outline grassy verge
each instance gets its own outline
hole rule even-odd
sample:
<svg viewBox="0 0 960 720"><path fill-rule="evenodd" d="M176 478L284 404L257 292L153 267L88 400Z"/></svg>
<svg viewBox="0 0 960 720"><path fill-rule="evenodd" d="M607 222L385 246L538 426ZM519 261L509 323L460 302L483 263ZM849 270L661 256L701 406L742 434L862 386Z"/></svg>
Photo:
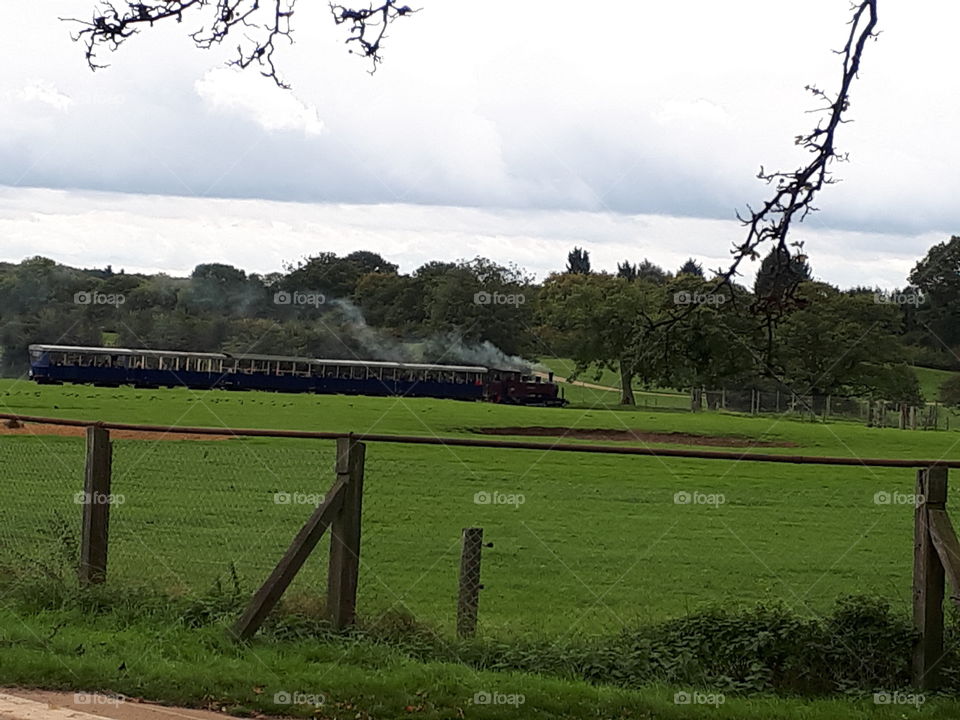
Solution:
<svg viewBox="0 0 960 720"><path fill-rule="evenodd" d="M221 709L237 716L257 712L325 718L558 718L704 718L840 720L847 718L956 718L960 705L947 694L918 696L903 687L906 680L910 634L903 622L873 602L846 604L829 617L813 623L777 609L759 609L743 615L713 612L674 623L628 631L601 641L551 641L519 637L510 642L447 640L403 617L383 618L349 635L336 636L307 616L286 615L271 623L253 643L238 646L227 639L223 628L235 610L233 599L218 594L190 601L115 594L71 596L69 602L9 602L0 612L0 684L118 694L174 704ZM893 701L877 705L874 692Z"/></svg>

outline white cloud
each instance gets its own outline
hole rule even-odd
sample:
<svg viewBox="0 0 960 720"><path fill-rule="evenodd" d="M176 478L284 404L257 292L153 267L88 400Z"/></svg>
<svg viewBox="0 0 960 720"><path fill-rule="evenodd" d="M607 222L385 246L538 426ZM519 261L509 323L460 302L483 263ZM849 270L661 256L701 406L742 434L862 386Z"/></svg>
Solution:
<svg viewBox="0 0 960 720"><path fill-rule="evenodd" d="M280 92L272 82L235 69L219 68L207 72L195 85L198 95L215 110L234 112L242 116L251 118L267 131L298 131L307 136L316 136L323 133L324 125L318 109L301 101L291 92Z"/></svg>
<svg viewBox="0 0 960 720"><path fill-rule="evenodd" d="M831 0L807 0L801 14L790 4L740 0L733 14L729 3L701 0L678 3L616 3L586 14L575 0L556 0L545 13L542 4L488 0L481 13L471 4L423 0L424 11L393 28L377 75L344 48L344 29L335 27L323 2L297 6L296 45L279 47L277 57L296 92L283 92L256 73L222 68L233 46L198 52L187 37L190 19L145 31L102 59L111 67L92 74L83 63L83 48L69 41L70 28L56 18L90 11L82 0L47 0L43 3L0 6L0 18L16 29L6 47L19 64L0 80L0 123L0 183L43 187L344 203L423 203L438 218L437 205L487 208L500 223L484 242L530 243L531 268L564 230L550 220L566 210L584 241L599 227L629 228L620 217L670 216L731 219L734 209L762 200L766 189L754 179L759 167L792 169L804 156L792 139L815 122L805 84L833 88L838 78L837 49L846 30L847 4ZM826 189L817 204L824 210L800 233L820 237L832 227L853 231L833 245L849 253L847 267L830 264L837 277L891 278L889 266L867 274L876 252L915 256L917 238L959 227L958 185L960 94L948 92L960 3L931 0L921 11L908 2L883 5L880 41L870 44L852 102L854 122L843 126L837 141L853 162L835 167L843 183ZM665 258L715 253L713 238L665 231L655 249ZM164 255L151 263L145 249L122 246L154 217L144 205L121 236L103 241L118 257L136 254L143 266L173 266ZM446 236L449 254L471 255L476 232L471 228ZM646 237L634 226L615 252L636 257L646 251ZM415 243L398 233L408 215L400 213L388 223L391 242ZM440 223L493 222L490 218L450 211ZM694 222L687 233L706 232Z"/></svg>
<svg viewBox="0 0 960 720"><path fill-rule="evenodd" d="M554 210L500 210L394 204L358 205L187 198L24 189L0 189L0 260L16 262L38 253L68 264L184 275L203 262L226 262L252 272L268 273L282 270L285 263L326 250L344 254L361 248L379 252L408 272L431 260L454 260L482 255L502 263L513 262L541 277L564 268L567 251L578 245L589 250L594 268L614 272L619 261L649 259L673 271L692 255L709 270L728 266L731 243L742 239L743 230L737 222L661 216ZM902 235L846 233L805 224L796 235L805 242L816 277L842 286L875 285L888 288L903 287L908 272L930 246L947 238L944 234ZM744 268L748 283L757 263Z"/></svg>
<svg viewBox="0 0 960 720"><path fill-rule="evenodd" d="M69 96L59 91L53 83L45 80L37 80L21 87L15 94L16 99L24 103L39 102L62 112L67 110L73 102Z"/></svg>

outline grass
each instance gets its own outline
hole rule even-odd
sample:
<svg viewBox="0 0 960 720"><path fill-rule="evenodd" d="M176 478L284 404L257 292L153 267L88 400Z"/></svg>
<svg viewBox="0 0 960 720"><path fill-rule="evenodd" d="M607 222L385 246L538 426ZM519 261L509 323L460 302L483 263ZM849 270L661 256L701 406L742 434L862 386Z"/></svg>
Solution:
<svg viewBox="0 0 960 720"><path fill-rule="evenodd" d="M562 383L561 387L565 397L576 407L598 407L615 408L619 401L619 391L579 386L569 383ZM645 388L635 383L635 399L638 407L646 409L656 408L680 409L689 407L689 396L673 389ZM613 388L620 388L620 379L618 374L608 369L594 367L589 368L578 376L577 380L584 383ZM575 372L575 363L569 359L546 357L539 361L559 377L568 378Z"/></svg>
<svg viewBox="0 0 960 720"><path fill-rule="evenodd" d="M461 664L415 661L394 648L346 641L336 645L305 641L279 643L260 641L248 646L234 646L217 627L189 628L182 625L159 626L156 621L138 619L131 622L122 615L69 612L24 615L0 609L0 681L56 689L77 689L152 698L169 704L204 705L242 716L255 712L328 718L354 718L384 720L413 717L434 720L457 717L480 718L611 718L745 720L820 720L918 717L945 720L955 718L960 705L948 698L926 698L918 713L911 706L875 705L869 697L814 700L726 696L720 705L676 705L674 699L676 692L711 692L694 686L672 687L654 685L638 690L588 685L580 682L525 673L476 670ZM276 693L300 693L324 699L321 707L277 705ZM523 705L475 705L473 699L481 692L522 697Z"/></svg>
<svg viewBox="0 0 960 720"><path fill-rule="evenodd" d="M729 608L776 601L807 617L828 610L838 596L853 592L879 595L905 616L911 599L912 506L875 503L877 492L904 498L914 490L912 471L374 444L368 447L360 608L366 622L401 609L448 637L453 631L459 529L480 525L494 548L485 550L480 618L483 637L508 641L519 636L564 639L610 634L627 625L656 623L719 605ZM450 717L484 687L522 688L529 698L522 712L533 717L614 717L628 711L639 717L900 717L870 703L733 700L719 709L675 707L666 687L630 692L526 675L480 674L454 664L417 662L382 648L301 643L261 644L244 650L226 646L218 632L169 627L169 619L84 616L69 608L36 613L12 603L0 616L0 682L102 688L184 703L210 695L228 705L266 710L275 672L292 691L321 690L378 718L400 716L408 704L424 717ZM115 440L114 489L125 501L112 509L110 575L117 592L138 582L179 597L200 594L235 566L247 592L260 582L310 512L310 506L276 504L274 493L322 494L332 480L332 443L247 438L220 442ZM761 448L762 452L859 457L954 458L960 436L953 432L914 432L715 413L698 414L660 409L521 408L446 401L35 386L15 381L1 381L0 406L7 412L160 424L285 428L472 437L472 428L534 425L694 433L790 443L792 447ZM14 468L15 488L0 509L0 560L33 573L66 564L80 512L72 500L82 476L83 441L73 438L0 437L0 466ZM323 591L325 562L311 562L291 590L293 601L307 605ZM475 504L476 492L524 496L519 506ZM510 708L469 708L469 717L506 717ZM677 492L713 498L714 504L676 504ZM922 715L948 718L931 702Z"/></svg>
<svg viewBox="0 0 960 720"><path fill-rule="evenodd" d="M913 367L918 378L924 398L928 402L934 402L938 400L940 387L943 382L957 374L957 373L946 370L918 367Z"/></svg>

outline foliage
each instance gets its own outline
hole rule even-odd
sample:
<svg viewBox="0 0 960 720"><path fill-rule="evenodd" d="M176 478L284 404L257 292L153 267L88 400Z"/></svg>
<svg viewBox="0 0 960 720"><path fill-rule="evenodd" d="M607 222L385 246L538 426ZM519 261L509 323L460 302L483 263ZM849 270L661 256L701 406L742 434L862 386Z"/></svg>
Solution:
<svg viewBox="0 0 960 720"><path fill-rule="evenodd" d="M634 375L644 375L646 352L637 353L636 340L649 314L657 312L661 291L649 282L641 280L630 281L622 277L605 274L588 275L567 273L562 275L553 275L545 282L540 295L540 305L544 320L559 330L566 338L565 347L576 362L580 371L591 365L619 370L621 380L621 402L627 406L635 403L632 387Z"/></svg>
<svg viewBox="0 0 960 720"><path fill-rule="evenodd" d="M589 256L589 252L576 246L568 255L568 259L566 272L572 274L590 274L591 268Z"/></svg>
<svg viewBox="0 0 960 720"><path fill-rule="evenodd" d="M948 406L953 407L960 407L960 375L954 375L943 382L940 387L939 394L939 401Z"/></svg>

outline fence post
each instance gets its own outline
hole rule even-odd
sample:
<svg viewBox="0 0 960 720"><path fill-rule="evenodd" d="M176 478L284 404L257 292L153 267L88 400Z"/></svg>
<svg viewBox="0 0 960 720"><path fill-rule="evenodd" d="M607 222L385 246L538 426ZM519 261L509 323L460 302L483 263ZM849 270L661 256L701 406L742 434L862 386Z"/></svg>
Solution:
<svg viewBox="0 0 960 720"><path fill-rule="evenodd" d="M920 689L934 689L939 683L940 666L944 651L944 619L943 604L945 592L945 571L932 540L928 511L932 509L945 510L948 475L947 467L941 465L919 470L917 476L916 493L914 565L913 576L913 618L918 637L914 648L913 665L913 683Z"/></svg>
<svg viewBox="0 0 960 720"><path fill-rule="evenodd" d="M109 431L99 426L89 426L86 435L86 459L82 508L82 524L79 581L84 584L103 583L106 579L108 547L112 457L112 444L109 438Z"/></svg>
<svg viewBox="0 0 960 720"><path fill-rule="evenodd" d="M336 467L338 481L345 483L344 501L341 511L331 526L331 532L327 592L327 610L334 629L340 630L354 623L359 574L360 556L362 501L364 472L365 445L350 438L339 438L337 442L337 454Z"/></svg>
<svg viewBox="0 0 960 720"><path fill-rule="evenodd" d="M478 611L480 585L480 575L482 555L482 548L483 528L464 528L462 532L462 544L459 577L459 590L457 616L457 636L463 638L474 636L476 630Z"/></svg>

